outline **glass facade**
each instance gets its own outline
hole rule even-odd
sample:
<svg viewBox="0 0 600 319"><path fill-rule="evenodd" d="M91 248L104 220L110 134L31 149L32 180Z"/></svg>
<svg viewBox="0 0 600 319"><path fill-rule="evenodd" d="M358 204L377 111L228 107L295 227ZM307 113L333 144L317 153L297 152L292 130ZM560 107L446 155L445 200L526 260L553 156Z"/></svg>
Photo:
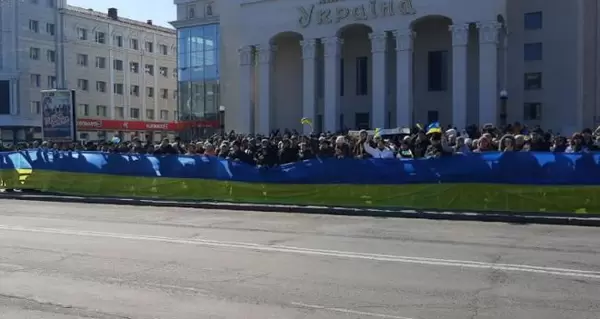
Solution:
<svg viewBox="0 0 600 319"><path fill-rule="evenodd" d="M212 24L178 29L178 58L177 62L178 72L178 97L179 119L184 121L204 119L211 120L218 119L220 95L219 84L219 40L220 36L218 24Z"/></svg>

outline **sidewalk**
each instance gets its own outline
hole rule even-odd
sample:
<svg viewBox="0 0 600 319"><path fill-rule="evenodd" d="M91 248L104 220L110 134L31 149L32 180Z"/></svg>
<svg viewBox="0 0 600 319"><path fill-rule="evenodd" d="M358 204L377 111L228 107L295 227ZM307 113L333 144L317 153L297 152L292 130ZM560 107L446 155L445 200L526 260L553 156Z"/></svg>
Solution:
<svg viewBox="0 0 600 319"><path fill-rule="evenodd" d="M247 211L314 214L320 214L398 218L413 218L441 220L496 222L523 224L544 224L600 227L600 214L571 214L549 213L513 213L491 212L461 212L439 211L419 211L407 209L379 209L336 207L314 206L280 205L198 201L168 201L148 199L122 198L90 197L69 196L57 194L38 193L6 192L0 191L0 199L76 203L141 206L168 207Z"/></svg>

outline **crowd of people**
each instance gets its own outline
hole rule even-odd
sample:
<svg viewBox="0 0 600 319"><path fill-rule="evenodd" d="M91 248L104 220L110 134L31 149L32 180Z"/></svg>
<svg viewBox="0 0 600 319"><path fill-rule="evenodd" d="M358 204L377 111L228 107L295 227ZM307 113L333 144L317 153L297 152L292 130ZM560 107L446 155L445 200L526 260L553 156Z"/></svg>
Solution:
<svg viewBox="0 0 600 319"><path fill-rule="evenodd" d="M405 130L402 134L385 135L385 131L357 131L351 134L347 132L336 134L323 133L306 136L294 131L274 131L270 136L252 135L242 135L231 132L193 141L184 141L177 137L172 141L165 139L157 143L143 142L136 138L128 142L117 140L106 142L59 143L38 142L17 144L10 147L3 147L0 151L6 151L33 148L42 148L79 151L96 151L125 154L184 155L210 155L254 165L271 166L315 158L363 158L404 159L435 158L442 156L450 156L457 153L488 152L496 151L505 152L530 151L543 152L591 152L600 150L600 127L594 131L590 129L585 129L570 136L564 136L537 128L530 129L518 122L501 129L492 125L486 125L482 127L470 126L463 130L450 127L444 129L438 125L431 125L426 128L418 127Z"/></svg>

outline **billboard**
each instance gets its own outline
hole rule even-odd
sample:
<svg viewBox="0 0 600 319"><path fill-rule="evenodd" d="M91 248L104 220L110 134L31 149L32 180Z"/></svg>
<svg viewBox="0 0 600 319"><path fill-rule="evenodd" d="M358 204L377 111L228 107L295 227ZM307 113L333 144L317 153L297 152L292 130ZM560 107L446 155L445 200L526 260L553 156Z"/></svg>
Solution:
<svg viewBox="0 0 600 319"><path fill-rule="evenodd" d="M42 100L42 135L44 140L55 142L70 142L76 140L76 109L74 108L75 100L75 93L71 90L64 90L55 89L51 90L41 90Z"/></svg>

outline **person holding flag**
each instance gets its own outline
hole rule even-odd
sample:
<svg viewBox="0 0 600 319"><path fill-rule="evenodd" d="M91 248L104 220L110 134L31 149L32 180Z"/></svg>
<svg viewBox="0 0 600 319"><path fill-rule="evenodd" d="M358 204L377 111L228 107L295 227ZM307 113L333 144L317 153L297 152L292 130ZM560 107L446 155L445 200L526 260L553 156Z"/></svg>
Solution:
<svg viewBox="0 0 600 319"><path fill-rule="evenodd" d="M365 152L372 156L373 158L390 159L395 158L394 151L386 143L380 136L381 130L380 128L376 128L374 134L374 139L376 143L376 148L373 148L370 144L370 137L367 138L363 145Z"/></svg>

